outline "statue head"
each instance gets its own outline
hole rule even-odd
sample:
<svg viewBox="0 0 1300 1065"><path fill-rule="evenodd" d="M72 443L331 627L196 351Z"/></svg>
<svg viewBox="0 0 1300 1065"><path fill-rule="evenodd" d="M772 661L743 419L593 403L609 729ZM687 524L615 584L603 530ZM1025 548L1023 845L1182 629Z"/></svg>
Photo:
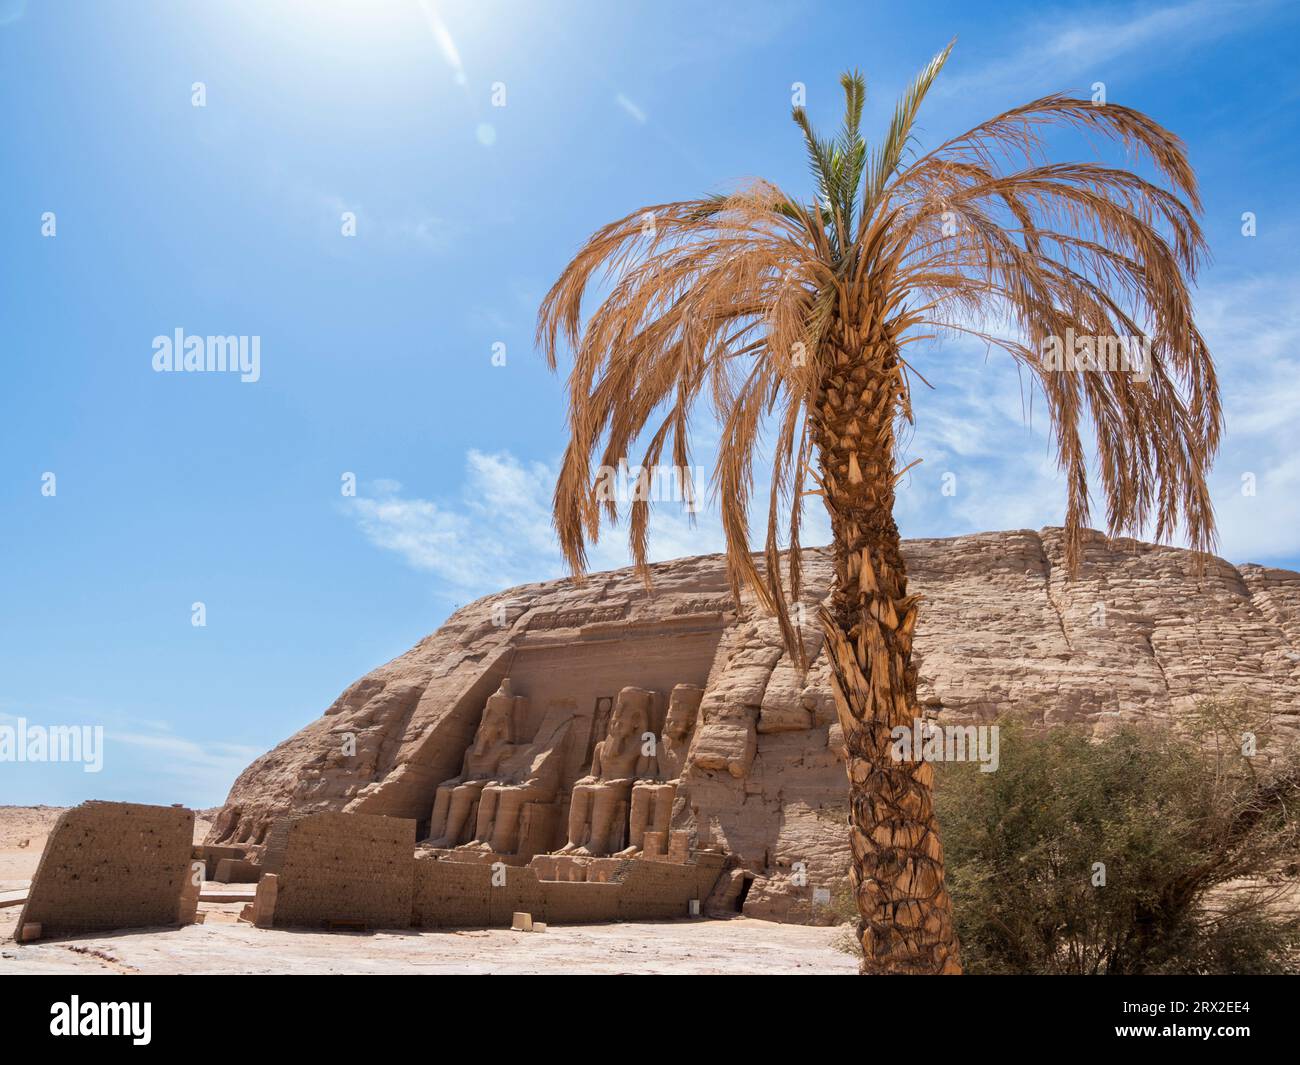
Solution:
<svg viewBox="0 0 1300 1065"><path fill-rule="evenodd" d="M510 741L513 730L513 719L515 699L509 678L505 678L498 689L486 702L481 720L475 735L475 750L481 752L494 742Z"/></svg>
<svg viewBox="0 0 1300 1065"><path fill-rule="evenodd" d="M703 693L703 689L693 685L679 684L674 687L671 693L665 719L663 733L665 737L679 743L688 737L695 723Z"/></svg>
<svg viewBox="0 0 1300 1065"><path fill-rule="evenodd" d="M624 749L628 741L640 742L641 736L649 730L651 709L654 693L650 691L634 687L625 687L618 694L609 724L609 738L613 740L617 749Z"/></svg>

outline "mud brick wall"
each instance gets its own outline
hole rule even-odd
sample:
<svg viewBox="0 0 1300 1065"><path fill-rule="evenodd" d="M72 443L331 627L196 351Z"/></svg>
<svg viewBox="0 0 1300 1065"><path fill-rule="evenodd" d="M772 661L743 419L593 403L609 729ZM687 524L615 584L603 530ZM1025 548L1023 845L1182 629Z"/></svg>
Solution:
<svg viewBox="0 0 1300 1065"><path fill-rule="evenodd" d="M527 867L505 867L506 884L501 888L495 888L489 896L489 915L492 925L510 926L514 911L530 912L539 920L548 920L549 907L546 898L545 885L539 881L535 872Z"/></svg>
<svg viewBox="0 0 1300 1065"><path fill-rule="evenodd" d="M703 852L686 864L621 860L622 872L608 882L538 879L538 869L549 875L560 866L551 855L535 860L535 867L504 867L505 883L494 885L491 865L427 859L414 860L414 924L423 928L509 926L514 911L527 912L538 920L556 924L679 918L687 916L689 899L707 899L725 864L724 855Z"/></svg>
<svg viewBox="0 0 1300 1065"><path fill-rule="evenodd" d="M321 813L298 818L291 823L278 880L278 891L274 913L274 927L317 927L329 921L359 921L372 928L408 928L412 918L416 821L375 815Z"/></svg>
<svg viewBox="0 0 1300 1065"><path fill-rule="evenodd" d="M91 801L63 813L47 841L18 924L40 923L42 938L121 928L177 924L181 897L190 868L194 823L193 811L183 808Z"/></svg>
<svg viewBox="0 0 1300 1065"><path fill-rule="evenodd" d="M515 911L529 912L539 920L546 920L546 904L542 886L532 869L508 866L499 871L505 882L493 886L494 870L490 864L469 863L421 859L414 862L414 882L413 923L418 927L427 928L508 926Z"/></svg>
<svg viewBox="0 0 1300 1065"><path fill-rule="evenodd" d="M682 864L654 861L637 861L632 863L621 879L618 900L620 918L626 920L647 920L687 917L688 901L698 899L702 905L709 896L723 869L726 859L722 854L703 852L696 855L695 860Z"/></svg>
<svg viewBox="0 0 1300 1065"><path fill-rule="evenodd" d="M554 924L613 921L621 918L620 895L624 885L616 883L551 881L542 883L544 896L543 919Z"/></svg>
<svg viewBox="0 0 1300 1065"><path fill-rule="evenodd" d="M488 896L492 871L488 865L422 859L414 861L414 885L412 922L417 927L427 928L444 927L484 927L490 925Z"/></svg>

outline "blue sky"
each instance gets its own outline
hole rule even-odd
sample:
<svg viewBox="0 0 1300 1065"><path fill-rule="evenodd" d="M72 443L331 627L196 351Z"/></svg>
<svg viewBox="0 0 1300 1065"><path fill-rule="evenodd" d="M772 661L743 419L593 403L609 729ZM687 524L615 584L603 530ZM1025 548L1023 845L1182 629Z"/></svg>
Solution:
<svg viewBox="0 0 1300 1065"><path fill-rule="evenodd" d="M246 762L319 714L347 684L431 632L455 606L505 585L562 574L549 525L550 480L563 445L563 388L531 347L536 305L564 263L594 228L643 204L713 192L755 175L806 193L803 150L789 116L791 84L804 82L814 119L838 120L838 72L859 65L869 76L868 128L876 131L909 77L955 34L958 46L921 119L923 145L1036 95L1105 82L1108 99L1142 108L1183 137L1202 182L1213 262L1202 274L1196 306L1223 379L1228 434L1213 480L1225 558L1300 568L1300 304L1296 5L1263 2L1077 3L744 3L240 2L0 0L0 317L5 388L0 389L0 723L104 725L105 768L0 763L0 803L71 803L88 797L215 805ZM911 456L925 459L901 489L898 518L905 537L1059 524L1064 500L1040 418L1026 426L1018 377L1003 356L949 344L934 391L920 397ZM153 372L153 338L175 331L260 337L260 378ZM722 539L710 511L695 530L672 512L655 520L657 558L717 550ZM599 566L626 562L617 532L594 552ZM940 493L943 472L957 474L957 495ZM1257 216L1257 236L1240 233L1245 211ZM206 605L206 626L191 624L195 601ZM1255 474L1256 495L1241 493L1242 474ZM358 479L355 498L340 491L346 473Z"/></svg>

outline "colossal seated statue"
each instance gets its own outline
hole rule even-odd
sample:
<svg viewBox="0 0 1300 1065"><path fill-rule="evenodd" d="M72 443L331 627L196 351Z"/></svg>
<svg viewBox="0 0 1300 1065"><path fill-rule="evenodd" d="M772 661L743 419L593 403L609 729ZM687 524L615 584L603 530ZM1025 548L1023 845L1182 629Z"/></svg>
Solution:
<svg viewBox="0 0 1300 1065"><path fill-rule="evenodd" d="M650 729L654 692L634 687L625 687L619 692L610 721L608 736L594 747L590 773L573 786L567 843L558 853L603 857L625 844L631 790L638 779L653 779L657 774L657 760L654 754L644 754L645 736Z"/></svg>
<svg viewBox="0 0 1300 1065"><path fill-rule="evenodd" d="M674 801L704 691L696 685L678 684L672 691L657 752L658 770L662 780L639 780L632 786L627 849L620 853L630 855L641 851L646 831L668 833Z"/></svg>
<svg viewBox="0 0 1300 1065"><path fill-rule="evenodd" d="M516 712L521 697L514 695L509 678L505 678L496 692L487 699L480 722L471 745L466 751L460 775L443 782L438 786L430 824L430 842L437 847L453 847L463 842L468 815L487 784L496 777L502 764L521 746L513 742Z"/></svg>
<svg viewBox="0 0 1300 1065"><path fill-rule="evenodd" d="M551 706L543 720L532 744L522 746L502 762L494 779L483 786L479 802L474 839L464 846L503 855L525 854L528 858L549 846L552 825L537 822L535 815L554 816L553 806L560 790L560 779L574 714L570 703Z"/></svg>

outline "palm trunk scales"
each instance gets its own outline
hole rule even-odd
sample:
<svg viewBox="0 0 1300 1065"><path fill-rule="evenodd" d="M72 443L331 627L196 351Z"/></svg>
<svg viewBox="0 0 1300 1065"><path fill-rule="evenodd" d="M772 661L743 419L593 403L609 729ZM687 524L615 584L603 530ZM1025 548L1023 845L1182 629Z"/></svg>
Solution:
<svg viewBox="0 0 1300 1065"><path fill-rule="evenodd" d="M894 519L894 419L904 385L896 348L887 337L854 338L845 330L827 346L832 361L817 397L814 430L819 453L824 494L834 530L835 580L829 605L821 613L839 722L844 732L850 793L851 881L859 910L864 973L954 974L961 972L950 898L944 883L943 853L932 803L933 766L922 760L896 760L892 755L891 729L920 717L917 695L917 670L911 660L919 597L909 596L898 531Z"/></svg>

